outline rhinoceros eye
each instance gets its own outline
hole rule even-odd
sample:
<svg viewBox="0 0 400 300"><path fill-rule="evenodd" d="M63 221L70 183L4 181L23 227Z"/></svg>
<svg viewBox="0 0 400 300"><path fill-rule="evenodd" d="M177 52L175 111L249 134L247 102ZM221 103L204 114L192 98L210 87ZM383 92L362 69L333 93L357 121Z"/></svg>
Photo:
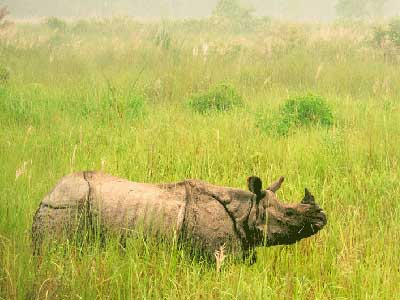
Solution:
<svg viewBox="0 0 400 300"><path fill-rule="evenodd" d="M285 213L286 216L293 216L295 214L295 210L291 208L288 208Z"/></svg>

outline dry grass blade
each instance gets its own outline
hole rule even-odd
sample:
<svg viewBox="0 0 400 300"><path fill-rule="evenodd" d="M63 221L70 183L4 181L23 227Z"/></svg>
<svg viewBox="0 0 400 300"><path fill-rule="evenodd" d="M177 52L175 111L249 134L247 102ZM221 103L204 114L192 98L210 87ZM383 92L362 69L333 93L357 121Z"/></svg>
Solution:
<svg viewBox="0 0 400 300"><path fill-rule="evenodd" d="M219 250L216 250L214 254L214 255L216 259L216 271L219 273L221 270L222 265L225 258L226 258L225 251L225 244L224 244L220 246Z"/></svg>

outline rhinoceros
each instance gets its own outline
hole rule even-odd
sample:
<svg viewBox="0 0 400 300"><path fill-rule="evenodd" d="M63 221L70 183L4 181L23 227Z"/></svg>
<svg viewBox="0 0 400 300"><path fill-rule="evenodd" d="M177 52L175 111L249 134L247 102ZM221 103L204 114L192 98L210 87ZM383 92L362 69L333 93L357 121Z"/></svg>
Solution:
<svg viewBox="0 0 400 300"><path fill-rule="evenodd" d="M324 227L327 222L326 214L315 202L313 195L306 188L304 197L299 204L282 204L275 194L285 179L282 177L263 191L261 178L253 176L247 179L249 191L233 188L213 185L199 180L185 180L177 183L159 184L137 183L95 171L86 171L68 175L62 178L50 193L45 196L35 214L32 227L32 235L34 247L37 251L46 237L59 238L72 238L78 234L84 235L86 231L98 232L103 236L110 234L122 237L134 236L139 230L146 235L167 237L178 236L180 241L185 241L208 254L212 254L223 245L228 253L242 254L244 258L251 257L252 262L256 261L253 250L258 246L270 246L284 244L291 244L316 233Z"/></svg>

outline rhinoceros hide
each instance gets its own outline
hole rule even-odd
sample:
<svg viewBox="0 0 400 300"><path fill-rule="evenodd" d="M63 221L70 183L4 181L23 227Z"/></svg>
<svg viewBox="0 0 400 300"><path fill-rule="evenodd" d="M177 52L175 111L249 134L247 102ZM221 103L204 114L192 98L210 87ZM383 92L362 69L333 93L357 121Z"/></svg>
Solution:
<svg viewBox="0 0 400 300"><path fill-rule="evenodd" d="M250 187L251 191L213 185L197 180L190 180L169 184L157 184L137 183L99 172L82 172L64 176L54 188L42 201L34 217L32 229L32 238L37 252L45 239L72 239L90 234L97 234L103 237L109 234L118 235L124 238L141 234L165 238L176 236L181 240L190 242L193 246L212 254L223 244L229 251L235 253L241 252L245 254L251 249L259 245L289 244L315 233L325 225L326 218L321 209L314 203L304 203L286 206L279 202L274 193L279 187L282 180L265 191L261 191L261 180L256 181L256 188ZM288 216L284 213L288 208L292 213ZM302 228L303 233L295 233Z"/></svg>

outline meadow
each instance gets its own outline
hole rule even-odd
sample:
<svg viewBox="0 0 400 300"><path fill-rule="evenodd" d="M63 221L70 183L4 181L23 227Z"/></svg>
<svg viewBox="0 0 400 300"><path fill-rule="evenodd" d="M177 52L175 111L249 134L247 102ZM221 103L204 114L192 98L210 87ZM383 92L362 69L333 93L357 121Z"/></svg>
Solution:
<svg viewBox="0 0 400 300"><path fill-rule="evenodd" d="M154 21L115 18L67 21L53 19L16 23L0 33L0 299L376 299L400 299L400 98L399 53L394 46L379 45L374 41L375 23L341 22L329 24L306 24L264 20L252 27L237 27L211 20ZM94 246L83 252L69 243L48 248L41 257L32 257L30 230L33 216L41 200L62 176L71 172L94 169L139 182L173 182L188 178L197 178L215 184L246 189L246 176L257 175L269 183L284 174L286 180L278 196L288 202L300 201L305 187L309 188L328 215L328 224L319 234L293 245L258 249L260 259L253 265L226 262L219 273L214 265L192 258L182 249L155 241L130 240L124 253L111 241L105 249ZM324 98L332 111L333 123L330 127L310 126L292 128L289 134L281 135L265 130L260 123L279 118L279 108L290 97L303 96L311 93ZM243 98L243 104L227 111L212 110L205 113L194 112L188 101L194 95L207 92L220 84L228 84Z"/></svg>

